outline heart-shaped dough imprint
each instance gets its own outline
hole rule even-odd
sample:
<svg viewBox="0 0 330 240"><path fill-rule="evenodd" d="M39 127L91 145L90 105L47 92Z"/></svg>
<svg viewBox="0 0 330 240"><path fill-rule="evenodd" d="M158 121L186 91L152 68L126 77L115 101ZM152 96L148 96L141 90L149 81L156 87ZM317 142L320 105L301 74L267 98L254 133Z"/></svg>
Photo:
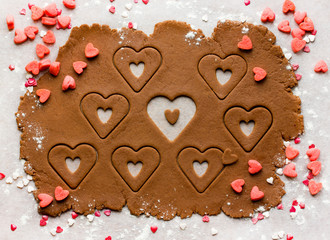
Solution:
<svg viewBox="0 0 330 240"><path fill-rule="evenodd" d="M97 93L90 93L83 98L81 102L81 109L84 115L90 124L101 138L106 138L117 126L124 119L128 113L129 109L129 104L126 98L121 95L117 94L111 95L109 97L105 98L101 95ZM106 116L109 118L106 121Z"/></svg>
<svg viewBox="0 0 330 240"><path fill-rule="evenodd" d="M156 125L169 140L174 141L178 136L185 128L195 115L196 110L196 106L193 100L186 96L182 96L176 97L172 102L167 98L163 96L159 96L152 99L148 104L147 110L150 117Z"/></svg>
<svg viewBox="0 0 330 240"><path fill-rule="evenodd" d="M161 60L162 60L160 52L154 48L150 47L146 47L138 51L134 50L133 48L127 47L121 47L114 55L114 64L118 71L124 78L130 86L135 92L139 92L143 88L156 72L159 68L161 64ZM135 68L133 64L136 66L143 64L143 69L142 73L138 73L131 71Z"/></svg>
<svg viewBox="0 0 330 240"><path fill-rule="evenodd" d="M115 150L112 156L112 163L115 168L119 174L131 189L136 192L141 188L150 177L159 165L160 161L160 157L158 151L152 147L143 147L136 151L129 147L124 146L119 148ZM130 164L134 165L138 168L140 167L136 173L130 171L131 169ZM142 166L138 166L141 162Z"/></svg>
<svg viewBox="0 0 330 240"><path fill-rule="evenodd" d="M222 151L216 148L211 148L207 149L203 152L193 147L189 147L184 149L179 153L177 161L182 171L188 179L196 189L200 193L204 192L207 188L214 180L222 170L224 166L222 163L222 159L223 155ZM200 175L196 170L194 166L194 162L198 162L201 169L203 163L207 162L207 168L204 173Z"/></svg>
<svg viewBox="0 0 330 240"><path fill-rule="evenodd" d="M58 174L67 184L71 189L76 189L83 180L95 165L97 158L97 153L95 149L91 145L87 144L80 144L73 148L66 145L57 145L53 147L50 151L48 156L48 160L50 164ZM73 173L69 168L66 162L67 158L73 159L80 158L80 163L77 169Z"/></svg>
<svg viewBox="0 0 330 240"><path fill-rule="evenodd" d="M218 56L214 54L210 54L203 57L200 61L198 66L200 74L211 89L216 95L219 99L223 99L234 89L244 76L247 71L247 65L245 61L242 57L237 55L233 55L229 56L224 59L222 59ZM220 69L224 73L230 70L231 75L228 81L226 75L227 74L222 74L224 81L222 79L218 79Z"/></svg>
<svg viewBox="0 0 330 240"><path fill-rule="evenodd" d="M224 120L225 125L228 130L236 140L244 149L246 151L251 151L266 133L272 125L273 120L272 115L268 109L264 107L257 107L253 108L249 111L241 107L232 107L225 113ZM249 123L253 120L254 124L252 131L248 136L243 131L241 127L241 122Z"/></svg>

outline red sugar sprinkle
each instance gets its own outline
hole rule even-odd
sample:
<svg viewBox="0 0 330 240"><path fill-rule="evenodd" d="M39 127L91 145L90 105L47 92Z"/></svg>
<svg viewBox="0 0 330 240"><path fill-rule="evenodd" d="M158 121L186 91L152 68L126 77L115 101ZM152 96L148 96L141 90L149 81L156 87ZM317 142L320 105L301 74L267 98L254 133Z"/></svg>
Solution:
<svg viewBox="0 0 330 240"><path fill-rule="evenodd" d="M42 218L43 220L47 221L48 220L48 216L47 215L43 215Z"/></svg>
<svg viewBox="0 0 330 240"><path fill-rule="evenodd" d="M128 23L128 28L131 29L133 28L133 23L131 22Z"/></svg>
<svg viewBox="0 0 330 240"><path fill-rule="evenodd" d="M202 219L203 222L209 222L209 218L206 214Z"/></svg>
<svg viewBox="0 0 330 240"><path fill-rule="evenodd" d="M292 64L292 68L294 71L298 70L299 66L299 64Z"/></svg>
<svg viewBox="0 0 330 240"><path fill-rule="evenodd" d="M105 210L104 213L106 216L110 216L111 214L111 210Z"/></svg>
<svg viewBox="0 0 330 240"><path fill-rule="evenodd" d="M292 206L289 211L291 212L289 213L293 212L296 212L296 210L294 206Z"/></svg>
<svg viewBox="0 0 330 240"><path fill-rule="evenodd" d="M116 7L112 6L109 8L109 12L113 14L115 13L115 8Z"/></svg>
<svg viewBox="0 0 330 240"><path fill-rule="evenodd" d="M309 147L309 149L314 148L315 148L315 145L313 144L312 143Z"/></svg>
<svg viewBox="0 0 330 240"><path fill-rule="evenodd" d="M244 4L247 6L250 5L250 0L244 0Z"/></svg>
<svg viewBox="0 0 330 240"><path fill-rule="evenodd" d="M15 70L15 65L9 65L9 69L12 71Z"/></svg>
<svg viewBox="0 0 330 240"><path fill-rule="evenodd" d="M281 202L277 207L278 210L283 210L283 204Z"/></svg>
<svg viewBox="0 0 330 240"><path fill-rule="evenodd" d="M253 224L256 224L258 221L258 219L256 218L252 218L251 220Z"/></svg>
<svg viewBox="0 0 330 240"><path fill-rule="evenodd" d="M305 203L300 203L299 205L301 209L305 209Z"/></svg>
<svg viewBox="0 0 330 240"><path fill-rule="evenodd" d="M109 236L104 239L106 240L111 240L112 239L111 236Z"/></svg>
<svg viewBox="0 0 330 240"><path fill-rule="evenodd" d="M1 173L0 174L0 180L4 179L5 178L5 174Z"/></svg>
<svg viewBox="0 0 330 240"><path fill-rule="evenodd" d="M41 219L40 222L40 226L46 226L47 224L47 222L43 219Z"/></svg>
<svg viewBox="0 0 330 240"><path fill-rule="evenodd" d="M97 217L100 217L101 215L100 211L95 211L94 215Z"/></svg>
<svg viewBox="0 0 330 240"><path fill-rule="evenodd" d="M296 79L297 81L301 80L302 76L301 74L295 74Z"/></svg>
<svg viewBox="0 0 330 240"><path fill-rule="evenodd" d="M56 229L56 232L59 233L63 232L63 230L59 225Z"/></svg>
<svg viewBox="0 0 330 240"><path fill-rule="evenodd" d="M309 46L306 45L303 50L304 52L309 53L310 51L310 50Z"/></svg>
<svg viewBox="0 0 330 240"><path fill-rule="evenodd" d="M302 140L298 137L294 139L295 144L299 144L301 141Z"/></svg>
<svg viewBox="0 0 330 240"><path fill-rule="evenodd" d="M76 219L78 216L78 214L74 212L72 212L71 215L73 219Z"/></svg>
<svg viewBox="0 0 330 240"><path fill-rule="evenodd" d="M299 201L295 200L292 202L292 206L298 206L298 202Z"/></svg>
<svg viewBox="0 0 330 240"><path fill-rule="evenodd" d="M17 226L13 224L10 225L12 226L10 226L12 231L15 231L17 228Z"/></svg>
<svg viewBox="0 0 330 240"><path fill-rule="evenodd" d="M26 15L26 9L23 8L19 13L21 14L19 15Z"/></svg>
<svg viewBox="0 0 330 240"><path fill-rule="evenodd" d="M307 186L309 185L309 180L307 179L301 182L303 183L303 184Z"/></svg>
<svg viewBox="0 0 330 240"><path fill-rule="evenodd" d="M310 180L314 178L314 176L310 170L309 173L307 177L308 180Z"/></svg>
<svg viewBox="0 0 330 240"><path fill-rule="evenodd" d="M293 235L289 234L287 234L287 240L292 240L293 239Z"/></svg>
<svg viewBox="0 0 330 240"><path fill-rule="evenodd" d="M257 219L259 220L263 220L264 219L264 215L262 213L258 213Z"/></svg>

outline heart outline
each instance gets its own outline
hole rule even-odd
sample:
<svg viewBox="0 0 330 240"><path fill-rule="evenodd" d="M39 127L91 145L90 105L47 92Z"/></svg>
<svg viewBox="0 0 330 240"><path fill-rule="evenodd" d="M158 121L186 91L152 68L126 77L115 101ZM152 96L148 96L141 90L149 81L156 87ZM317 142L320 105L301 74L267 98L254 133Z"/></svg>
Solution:
<svg viewBox="0 0 330 240"><path fill-rule="evenodd" d="M238 143L246 152L250 152L261 140L269 130L271 128L273 121L273 116L271 112L266 107L262 106L254 106L248 110L243 107L239 106L235 106L228 109L225 113L223 118L224 124L229 132ZM240 122L244 120L247 124L250 121L254 121L254 127L250 135L246 136L240 127ZM265 124L264 126L260 125L260 122L263 122ZM245 116L240 116L243 114L248 114ZM249 118L249 116L254 116L254 118ZM259 126L261 126L261 131L259 130ZM239 112L235 114L238 110Z"/></svg>
<svg viewBox="0 0 330 240"><path fill-rule="evenodd" d="M215 147L211 147L206 149L202 151L195 147L190 146L182 149L178 154L177 158L177 162L179 167L186 177L197 191L197 192L201 193L205 192L208 188L221 173L225 167L222 161L223 153L221 149ZM194 169L193 164L196 161L201 164L206 161L208 163L208 167L203 175L199 176ZM204 158L204 155L208 155L209 158ZM194 157L197 153L198 158ZM212 159L211 163L208 159Z"/></svg>
<svg viewBox="0 0 330 240"><path fill-rule="evenodd" d="M217 54L208 54L201 58L198 64L198 70L200 75L207 84L212 91L218 98L222 100L226 98L234 89L239 83L243 79L247 72L247 64L244 58L238 55L230 55L224 58L220 58ZM216 69L220 69L224 72L230 70L232 74L230 78L226 83L222 85L218 80L216 74Z"/></svg>
<svg viewBox="0 0 330 240"><path fill-rule="evenodd" d="M136 92L140 92L145 85L146 85L159 69L162 63L162 57L160 52L156 48L146 46L148 47L144 47L138 51L131 47L121 47L114 53L113 60L114 65L117 70L126 81L131 88ZM131 62L137 65L142 62L144 63L144 68L142 74L138 77L135 76L131 70L130 66ZM123 59L127 60L123 63Z"/></svg>
<svg viewBox="0 0 330 240"><path fill-rule="evenodd" d="M80 106L81 111L86 119L98 135L99 137L103 139L107 137L124 119L128 114L130 109L130 105L126 97L119 94L115 94L109 95L106 99L102 94L98 93L89 93L83 97L81 101ZM112 110L111 116L106 123L102 122L98 115L97 110L101 107L105 112L108 108ZM113 108L119 108L119 111L114 110ZM123 105L123 109L118 107L120 107L122 107L118 105ZM101 106L99 105L101 100Z"/></svg>
<svg viewBox="0 0 330 240"><path fill-rule="evenodd" d="M126 184L129 186L132 191L137 192L140 190L157 169L160 163L160 155L156 148L149 146L143 146L136 150L129 146L121 146L114 150L111 156L111 161L113 166ZM131 162L134 164L141 162L142 166L139 172L135 177L130 172L128 168L128 163ZM156 157L158 161L153 161ZM145 158L141 159L141 157L142 156Z"/></svg>
<svg viewBox="0 0 330 240"><path fill-rule="evenodd" d="M85 143L76 145L75 148L65 144L58 144L52 147L48 153L48 161L50 165L54 170L71 189L76 189L91 171L95 165L98 157L97 151L92 145ZM70 159L80 158L80 164L76 171L72 173L68 167L66 163L66 158L72 158ZM79 152L85 153L80 155ZM89 159L88 161L83 159Z"/></svg>

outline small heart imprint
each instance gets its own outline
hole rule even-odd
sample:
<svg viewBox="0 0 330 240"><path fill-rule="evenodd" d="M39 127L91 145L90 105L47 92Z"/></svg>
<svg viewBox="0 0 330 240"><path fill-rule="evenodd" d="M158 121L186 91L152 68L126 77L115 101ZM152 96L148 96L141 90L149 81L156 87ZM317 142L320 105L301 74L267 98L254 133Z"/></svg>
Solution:
<svg viewBox="0 0 330 240"><path fill-rule="evenodd" d="M53 147L50 151L48 156L48 160L50 164L58 174L67 184L72 190L78 187L78 186L88 174L94 166L96 162L97 158L97 153L95 149L91 145L85 144L80 144L73 148L66 145L57 145ZM66 163L67 158L75 159L78 158L80 159L80 163L78 168L73 172L71 172Z"/></svg>

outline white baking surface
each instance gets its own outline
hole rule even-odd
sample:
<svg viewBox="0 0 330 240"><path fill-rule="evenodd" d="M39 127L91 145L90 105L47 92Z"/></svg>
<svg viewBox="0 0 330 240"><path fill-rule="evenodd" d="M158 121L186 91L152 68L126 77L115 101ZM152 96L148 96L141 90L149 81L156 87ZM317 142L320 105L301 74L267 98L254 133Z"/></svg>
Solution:
<svg viewBox="0 0 330 240"><path fill-rule="evenodd" d="M1 118L0 125L0 172L6 173L6 178L0 182L0 239L71 239L103 239L110 235L114 239L134 239L138 240L151 239L193 239L248 240L271 239L274 234L280 231L292 234L295 240L316 239L330 239L330 201L329 186L330 172L329 124L330 102L329 93L330 83L329 74L314 74L313 67L318 60L323 59L330 65L329 48L330 0L295 0L296 10L307 11L315 24L317 32L315 43L309 44L311 52L294 54L290 62L301 65L297 73L304 75L294 91L302 100L302 110L305 122L305 133L300 144L294 146L302 152L296 161L298 177L293 180L283 179L287 193L283 199L284 210L271 209L269 218L252 225L251 219L233 219L222 214L210 217L210 223L203 223L201 216L195 215L187 219L176 218L167 222L151 217L137 217L131 215L126 207L120 212L113 212L109 218L104 215L89 222L86 217L81 216L77 218L73 226L69 227L67 221L71 217L69 212L59 217L49 219L46 227L39 227L40 216L37 212L37 204L27 187L20 189L16 186L22 179L17 180L10 184L6 184L6 179L17 175L25 177L19 155L19 145L20 133L16 128L15 115L19 102L19 97L25 93L25 73L24 66L35 57L35 45L42 42L39 34L34 41L17 46L13 42L14 31L9 32L5 23L5 16L12 13L15 17L15 26L21 29L33 23L27 4L29 0L1 0L0 19L0 87ZM192 0L188 1L178 0L151 0L147 6L140 1L137 5L131 0L117 0L111 4L109 0L77 0L77 9L69 10L64 7L61 0L30 0L35 4L42 7L51 2L56 2L63 11L62 15L71 15L73 26L96 23L107 24L112 28L120 28L130 21L137 24L137 28L151 34L155 24L162 21L172 19L189 22L195 28L201 28L206 36L210 36L218 20L233 19L260 24L260 14L265 7L270 6L276 13L276 21L272 24L265 24L277 37L277 44L290 51L291 36L278 32L277 24L286 18L296 28L292 13L284 15L281 10L283 0L251 0L250 6L245 6L242 0ZM324 188L317 196L312 197L301 181L305 179L307 172L306 167L308 160L304 153L312 142L321 150L322 173L315 180L323 182ZM58 41L51 49L49 58L53 61L56 57L59 46L65 43L71 31L54 29ZM296 218L291 220L289 208L293 199L305 202L307 209L299 210ZM59 225L65 230L54 237L49 233ZM150 230L151 225L158 225L158 230L154 235ZM108 10L111 5L116 6L116 12L113 16ZM26 16L18 15L22 7L27 10ZM15 224L18 228L13 233L10 229L10 224ZM11 72L8 68L9 64L14 64L17 68ZM125 8L127 3L132 3L132 10ZM34 186L31 181L28 186Z"/></svg>

